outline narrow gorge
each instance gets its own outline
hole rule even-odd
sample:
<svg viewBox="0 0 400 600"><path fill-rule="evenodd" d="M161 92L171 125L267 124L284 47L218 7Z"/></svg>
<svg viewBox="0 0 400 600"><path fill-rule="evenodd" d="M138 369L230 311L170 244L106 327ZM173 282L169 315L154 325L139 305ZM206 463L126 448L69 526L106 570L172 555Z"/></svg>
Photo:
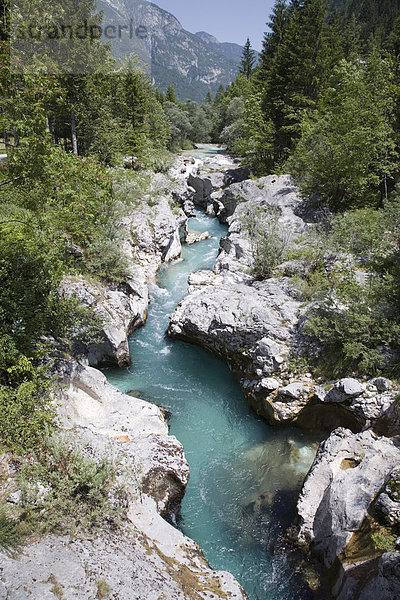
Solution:
<svg viewBox="0 0 400 600"><path fill-rule="evenodd" d="M276 543L295 516L295 505L302 481L311 464L316 451L315 440L292 428L284 431L275 430L252 412L230 370L217 358L197 346L170 340L165 335L172 312L187 291L187 279L194 270L213 268L219 245L219 239L226 234L226 227L220 225L217 220L196 209L196 216L188 221L189 231L208 232L211 238L183 247L182 258L161 267L156 283L152 284L150 309L145 327L137 330L130 340L132 366L125 370L106 370L108 380L123 391L155 403L168 411L170 432L182 442L190 468L190 480L183 500L178 527L200 545L213 568L227 570L235 575L244 587L250 599L265 598L311 598L287 563L284 549L276 550Z"/></svg>
<svg viewBox="0 0 400 600"><path fill-rule="evenodd" d="M373 544L375 539L386 540L400 515L400 504L397 492L400 424L395 383L382 377L364 381L348 378L330 382L298 368L291 357L302 352L308 343L302 331L305 311L291 276L302 267L300 261L288 260L278 265L264 281L253 277L254 250L244 228L251 210L261 218L275 216L292 238L310 235L317 217L299 193L290 176L269 176L255 180L234 160L206 146L193 155L179 157L167 176L153 173L147 193L120 222L130 273L122 285L110 286L78 275L64 278L59 294L74 298L96 313L102 325L101 339L87 342L78 330L69 355L55 344L54 375L58 377L57 410L60 426L71 433L89 457L111 456L118 466L118 478L126 491L113 502L124 507L125 520L119 528L77 538L51 535L26 546L19 557L2 553L0 600L51 599L59 588L65 598L98 598L100 582L118 600L200 599L307 600L332 597L341 600L376 598L390 600L398 594L398 554L389 546ZM6 456L1 467L8 477L9 502L18 504L20 491L12 486L15 465ZM122 184L125 195L130 193L128 179Z"/></svg>

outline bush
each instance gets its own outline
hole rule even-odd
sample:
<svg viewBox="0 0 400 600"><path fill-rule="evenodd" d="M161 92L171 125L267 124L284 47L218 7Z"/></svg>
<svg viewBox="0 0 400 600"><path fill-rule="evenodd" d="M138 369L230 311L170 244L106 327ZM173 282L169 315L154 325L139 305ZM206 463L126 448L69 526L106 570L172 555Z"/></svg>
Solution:
<svg viewBox="0 0 400 600"><path fill-rule="evenodd" d="M97 460L86 457L83 451L73 439L59 435L45 438L43 445L36 454L37 462L25 464L21 470L19 480L22 491L23 505L31 523L37 523L42 532L73 533L79 529L91 532L107 526L117 526L121 519L127 495L117 481L117 466L113 461L104 456ZM46 514L46 519L42 521L42 513Z"/></svg>
<svg viewBox="0 0 400 600"><path fill-rule="evenodd" d="M23 542L25 537L25 533L21 524L21 523L8 515L4 507L0 507L0 549L11 555L18 549Z"/></svg>
<svg viewBox="0 0 400 600"><path fill-rule="evenodd" d="M153 149L149 148L144 154L142 158L143 163L146 169L148 169L156 173L167 173L172 165L173 161L173 155L166 150L158 149Z"/></svg>
<svg viewBox="0 0 400 600"><path fill-rule="evenodd" d="M120 241L117 239L103 238L99 238L88 247L86 254L87 264L85 270L96 277L110 282L117 283L124 282L129 275L129 264L127 259L123 254L120 248Z"/></svg>
<svg viewBox="0 0 400 600"><path fill-rule="evenodd" d="M369 375L390 370L394 365L396 354L392 351L399 349L400 325L391 305L384 299L388 296L385 292L386 281L372 278L369 285L363 287L350 277L337 282L335 288L330 290L325 299L309 309L307 321L304 328L305 333L318 341L322 346L317 358L326 374L340 375L346 373L353 373L361 375Z"/></svg>
<svg viewBox="0 0 400 600"><path fill-rule="evenodd" d="M32 380L23 382L16 388L8 386L0 386L0 439L3 447L23 453L36 449L41 442L45 431L53 425L54 413L49 392L49 386L42 369L36 369Z"/></svg>
<svg viewBox="0 0 400 600"><path fill-rule="evenodd" d="M349 252L365 261L370 260L377 254L382 246L383 238L382 240L383 221L381 211L370 208L357 209L340 215L335 216L332 221L331 243L339 251Z"/></svg>
<svg viewBox="0 0 400 600"><path fill-rule="evenodd" d="M291 237L287 230L280 225L277 212L272 209L266 211L265 208L257 208L251 207L245 212L243 212L241 217L242 225L248 236L252 247L252 251L254 262L252 273L257 279L264 279L271 276L274 268L286 259Z"/></svg>
<svg viewBox="0 0 400 600"><path fill-rule="evenodd" d="M111 589L108 583L103 579L101 580L96 581L97 592L96 597L97 600L104 600L108 598L110 598L109 597L111 593Z"/></svg>
<svg viewBox="0 0 400 600"><path fill-rule="evenodd" d="M308 311L304 330L320 347L313 359L328 376L337 376L349 373L367 376L384 371L391 376L398 376L400 344L400 279L399 256L400 225L398 191L380 210L368 208L358 209L334 216L313 242L313 248L308 247L292 250L291 258L305 259L309 267L307 274L294 280L303 299L314 302Z"/></svg>

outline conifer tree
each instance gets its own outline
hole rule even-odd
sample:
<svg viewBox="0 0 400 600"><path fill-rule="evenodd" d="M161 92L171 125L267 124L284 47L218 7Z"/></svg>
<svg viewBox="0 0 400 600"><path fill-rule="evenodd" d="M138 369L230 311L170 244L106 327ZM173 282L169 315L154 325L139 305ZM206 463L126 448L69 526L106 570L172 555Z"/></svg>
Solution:
<svg viewBox="0 0 400 600"><path fill-rule="evenodd" d="M324 56L323 31L326 12L324 0L305 0L301 2L293 0L289 6L290 16L284 32L283 40L278 47L271 67L268 74L263 103L267 121L271 119L275 128L274 154L276 162L287 158L290 149L294 147L295 141L300 135L299 125L302 119L304 111L312 109L315 105L318 99L325 61Z"/></svg>
<svg viewBox="0 0 400 600"><path fill-rule="evenodd" d="M265 82L267 74L271 67L272 63L280 44L282 43L285 30L288 20L289 10L288 12L287 0L276 0L272 13L270 16L270 20L267 24L269 31L264 34L263 46L260 58L260 66L258 80L262 82Z"/></svg>
<svg viewBox="0 0 400 600"><path fill-rule="evenodd" d="M302 137L288 165L292 172L301 177L303 189L308 193L317 193L334 209L348 208L352 206L362 207L377 203L387 197L393 174L397 168L397 155L395 147L393 104L391 93L392 74L389 62L381 59L375 48L363 63L358 59L352 61L342 60L332 73L330 85L321 96L318 109L311 117L306 117L302 125Z"/></svg>
<svg viewBox="0 0 400 600"><path fill-rule="evenodd" d="M165 95L165 101L167 102L171 102L175 104L178 104L178 102L174 86L172 85L174 84L169 84Z"/></svg>
<svg viewBox="0 0 400 600"><path fill-rule="evenodd" d="M240 73L245 75L249 80L252 74L255 62L255 52L251 47L251 43L248 37L243 50L240 69Z"/></svg>

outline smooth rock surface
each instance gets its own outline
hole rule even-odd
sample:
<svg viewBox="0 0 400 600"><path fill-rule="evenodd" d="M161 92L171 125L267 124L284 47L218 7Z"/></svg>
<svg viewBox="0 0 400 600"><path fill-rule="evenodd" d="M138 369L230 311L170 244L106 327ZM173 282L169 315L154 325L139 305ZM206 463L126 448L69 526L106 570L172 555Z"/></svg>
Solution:
<svg viewBox="0 0 400 600"><path fill-rule="evenodd" d="M97 366L116 363L120 367L128 365L130 361L128 342L128 336L138 327L144 324L148 305L148 290L144 279L131 279L122 286L113 289L102 283L88 280L81 276L69 276L64 278L59 288L60 295L67 297L76 297L82 305L92 309L100 319L102 326L99 336L103 341L87 344L82 341L82 332L76 331L71 353L75 356L87 356L88 365Z"/></svg>
<svg viewBox="0 0 400 600"><path fill-rule="evenodd" d="M300 519L299 540L310 545L314 553L318 555L327 567L331 567L336 559L344 552L352 537L360 528L376 496L383 486L387 478L400 459L399 442L382 437L378 438L371 430L356 434L341 428L334 431L320 447L314 462L304 484L298 503L298 514Z"/></svg>

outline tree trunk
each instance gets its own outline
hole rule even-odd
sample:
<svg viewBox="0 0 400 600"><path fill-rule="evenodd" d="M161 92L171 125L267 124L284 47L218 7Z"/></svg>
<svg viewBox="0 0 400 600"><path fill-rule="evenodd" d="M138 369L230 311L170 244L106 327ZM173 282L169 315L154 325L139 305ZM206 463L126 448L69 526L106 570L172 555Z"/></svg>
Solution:
<svg viewBox="0 0 400 600"><path fill-rule="evenodd" d="M71 137L73 153L74 155L78 155L78 146L76 128L75 113L73 109L71 111Z"/></svg>
<svg viewBox="0 0 400 600"><path fill-rule="evenodd" d="M54 145L58 145L58 140L56 132L56 119L54 115L51 116L46 118L47 124L52 141Z"/></svg>
<svg viewBox="0 0 400 600"><path fill-rule="evenodd" d="M15 127L13 132L14 140L14 146L15 148L19 146L19 135Z"/></svg>

